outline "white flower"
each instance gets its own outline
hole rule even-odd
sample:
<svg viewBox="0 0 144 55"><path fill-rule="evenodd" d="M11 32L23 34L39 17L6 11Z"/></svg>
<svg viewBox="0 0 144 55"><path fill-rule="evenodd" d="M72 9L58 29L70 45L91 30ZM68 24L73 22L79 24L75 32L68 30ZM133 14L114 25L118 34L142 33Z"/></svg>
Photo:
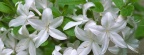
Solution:
<svg viewBox="0 0 144 55"><path fill-rule="evenodd" d="M102 17L101 21L101 25L103 26L97 25L93 26L89 28L93 33L99 37L100 37L101 40L99 41L102 42L102 49L103 47L102 51L103 55L105 53L108 47L109 43L109 39L115 44L120 47L122 48L126 48L127 47L125 41L124 43L124 39L117 33L123 30L121 29L124 29L126 25L126 23L120 15L117 19L114 19L113 15L109 12L108 12Z"/></svg>
<svg viewBox="0 0 144 55"><path fill-rule="evenodd" d="M52 55L63 55L59 52L61 49L61 47L59 46L55 46L55 48L53 52L52 51Z"/></svg>
<svg viewBox="0 0 144 55"><path fill-rule="evenodd" d="M89 19L87 18L87 14L86 13L89 8L95 6L92 2L87 2L87 3L83 5L83 15L81 15L75 16L77 15L73 16L72 15L72 19L76 21L77 22L72 21L68 22L63 29L64 30L66 30L78 25L86 23Z"/></svg>
<svg viewBox="0 0 144 55"><path fill-rule="evenodd" d="M42 16L42 21L40 20L33 20L33 23L29 23L33 26L32 27L38 30L40 30L40 31L37 38L36 43L36 47L38 47L48 39L49 35L54 38L60 40L65 40L66 39L66 35L57 29L56 28L61 25L63 21L63 17L61 16L54 19L53 18L52 12L50 8L45 8L47 9L44 9Z"/></svg>
<svg viewBox="0 0 144 55"><path fill-rule="evenodd" d="M78 55L77 51L76 50L76 49L71 48L73 47L69 47L65 49L63 53L63 55Z"/></svg>
<svg viewBox="0 0 144 55"><path fill-rule="evenodd" d="M74 55L78 55L76 49L71 48L73 47L69 47L65 49L63 53L63 55ZM62 55L59 51L62 49L60 46L55 46L55 48L53 52L52 51L52 55Z"/></svg>
<svg viewBox="0 0 144 55"><path fill-rule="evenodd" d="M134 37L134 30L133 30L128 27L126 27L122 32L123 37L126 43L128 48L137 53L138 53L138 52L136 48L138 48L139 41Z"/></svg>
<svg viewBox="0 0 144 55"><path fill-rule="evenodd" d="M35 32L31 34L30 35L25 25L24 25L20 28L19 33L25 37L25 38L20 40L16 47L16 52L18 52L18 53L27 49L28 47L29 54L32 55L36 55L36 48L34 42L35 40L34 39L36 36Z"/></svg>
<svg viewBox="0 0 144 55"><path fill-rule="evenodd" d="M17 17L17 18L10 21L9 24L10 28L12 26L16 27L17 26L23 25L26 24L24 25L29 24L30 21L32 23L31 19L32 20L38 18L34 16L36 15L31 11L30 12L27 6L26 8L26 6L21 4L20 2L18 5L17 12L21 15Z"/></svg>
<svg viewBox="0 0 144 55"><path fill-rule="evenodd" d="M0 55L10 55L14 52L13 51L12 49L5 48L4 45L3 41L2 41L0 37Z"/></svg>
<svg viewBox="0 0 144 55"><path fill-rule="evenodd" d="M137 53L138 53L137 49L135 48L138 48L138 43L139 43L137 39L134 38L134 33L133 35L134 31L135 30L133 30L128 27L127 27L122 31L122 35L126 43L128 48L133 51ZM123 48L119 48L119 47L115 45L114 47L109 47L109 49L108 49L111 53L116 54L121 54L122 55L127 54L127 49Z"/></svg>
<svg viewBox="0 0 144 55"><path fill-rule="evenodd" d="M91 50L91 48L94 54L95 55L101 55L101 49L99 45L98 38L92 33L90 32L92 31L86 30L85 31L76 26L75 29L75 33L76 37L82 41L85 41L78 47L77 51L79 55L85 55L89 54L89 53Z"/></svg>
<svg viewBox="0 0 144 55"><path fill-rule="evenodd" d="M29 9L27 10L31 9L37 12L39 16L40 15L41 17L41 13L37 10L39 9L36 9L35 4L35 0L25 0L25 6Z"/></svg>

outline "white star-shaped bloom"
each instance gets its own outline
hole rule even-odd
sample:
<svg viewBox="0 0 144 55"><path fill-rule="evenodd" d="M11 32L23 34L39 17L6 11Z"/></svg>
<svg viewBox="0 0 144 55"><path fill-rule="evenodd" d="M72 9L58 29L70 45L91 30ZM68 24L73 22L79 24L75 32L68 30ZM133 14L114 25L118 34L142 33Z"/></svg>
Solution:
<svg viewBox="0 0 144 55"><path fill-rule="evenodd" d="M122 48L126 48L127 47L125 42L123 38L117 33L123 30L121 29L124 29L126 26L126 21L121 17L123 16L119 16L119 17L115 19L112 14L113 13L108 12L106 13L105 13L101 20L101 25L95 25L91 27L88 28L93 32L91 33L93 33L99 37L100 38L100 42L102 42L102 49L103 47L102 51L103 55L105 53L107 49L109 44L109 40L111 40L113 43Z"/></svg>
<svg viewBox="0 0 144 55"><path fill-rule="evenodd" d="M4 44L1 38L0 39L0 55L10 55L14 52L13 51L12 49L5 48L4 45Z"/></svg>
<svg viewBox="0 0 144 55"><path fill-rule="evenodd" d="M84 41L78 48L77 50L78 54L79 55L85 55L89 54L89 53L91 50L91 48L94 54L95 55L101 55L101 48L100 48L98 39L93 33L92 34L90 30L85 30L85 31L76 26L75 29L75 34L78 39L82 41Z"/></svg>
<svg viewBox="0 0 144 55"><path fill-rule="evenodd" d="M89 8L95 6L92 2L87 2L86 4L83 5L83 15L78 15L78 16L75 15L75 16L72 16L72 19L75 20L75 21L71 21L66 24L65 27L63 28L63 30L66 30L78 25L86 23L89 19L87 18L87 14L86 13ZM75 22L76 21L76 22Z"/></svg>
<svg viewBox="0 0 144 55"><path fill-rule="evenodd" d="M40 31L37 38L36 43L36 47L38 47L48 39L49 35L54 38L59 40L63 40L67 39L65 34L60 31L57 29L56 28L61 25L63 21L63 17L61 16L54 19L53 18L52 12L50 8L46 8L46 10L45 8L42 14L42 21L40 20L33 20L33 23L29 23L33 26L32 27L38 30L40 30Z"/></svg>
<svg viewBox="0 0 144 55"><path fill-rule="evenodd" d="M29 8L27 6L23 5L20 3L18 3L18 6L17 11L19 15L20 13L20 16L19 16L14 19L12 19L9 23L10 28L11 26L16 27L21 25L25 25L30 23L29 22L33 23L32 22L31 20L36 19L38 19L32 11L29 11Z"/></svg>
<svg viewBox="0 0 144 55"><path fill-rule="evenodd" d="M36 49L34 41L35 43L35 37L37 37L36 32L35 32L31 34L30 35L25 25L24 25L20 28L19 33L19 34L24 35L22 36L26 38L21 39L16 46L16 49L15 49L17 53L23 52L24 50L28 49L29 54L32 55L36 55Z"/></svg>

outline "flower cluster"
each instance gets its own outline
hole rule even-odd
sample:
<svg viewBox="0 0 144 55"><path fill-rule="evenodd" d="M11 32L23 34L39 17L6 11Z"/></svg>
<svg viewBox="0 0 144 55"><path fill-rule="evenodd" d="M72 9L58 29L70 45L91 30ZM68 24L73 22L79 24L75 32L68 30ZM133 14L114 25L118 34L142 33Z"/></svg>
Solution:
<svg viewBox="0 0 144 55"><path fill-rule="evenodd" d="M117 8L116 8L114 3L110 0L101 0L100 3L102 3L103 7L104 7L104 11L99 13L97 12L92 11L91 7L92 8L96 7L97 4L94 4L94 2L87 1L83 4L79 4L74 6L73 14L55 16L53 11L52 8L54 7L60 10L62 9L51 2L46 0L25 0L25 3L19 2L16 3L17 9L17 16L9 22L9 27L12 27L6 30L1 28L0 35L0 55L9 55L13 54L18 55L38 55L39 51L35 51L44 43L50 39L53 39L53 41L67 41L67 46L64 45L66 44L62 42L58 43L61 45L56 45L55 48L51 54L54 55L86 55L90 54L97 55L103 55L108 51L109 51L114 54L118 54L123 55L127 53L123 51L129 49L137 53L139 52L137 51L138 45L138 40L134 38L134 34L136 29L137 29L137 25L133 19L132 17L124 17L118 13L121 11ZM80 41L75 41L75 43L71 43L69 42L70 38L71 37L64 32L65 31L66 31L73 28L75 40L79 40ZM65 19L67 19L70 18L70 21L65 24L63 28L62 25L65 21ZM77 14L79 8L82 12L79 14ZM88 14L88 12L92 12L93 15ZM18 31L15 30L15 28L19 28ZM18 33L16 35L14 31ZM31 27L32 31L29 30ZM112 45L109 44L112 43ZM91 17L88 16L93 16Z"/></svg>

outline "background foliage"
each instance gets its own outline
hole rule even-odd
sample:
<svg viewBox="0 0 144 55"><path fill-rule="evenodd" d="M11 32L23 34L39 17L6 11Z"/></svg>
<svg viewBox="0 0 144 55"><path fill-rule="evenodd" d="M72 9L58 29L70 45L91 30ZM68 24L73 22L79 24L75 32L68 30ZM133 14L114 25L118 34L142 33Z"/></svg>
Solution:
<svg viewBox="0 0 144 55"><path fill-rule="evenodd" d="M138 29L136 31L135 37L140 40L144 38L144 1L142 0L126 0L126 3L123 3L122 0L112 0L115 4L121 11L120 14L124 16L128 16L132 14L130 13L133 13L134 18L138 25ZM59 9L55 7L51 7L54 17L57 17L62 15L66 17L64 17L64 21L63 24L57 29L61 30L62 30L62 29L65 25L67 23L73 19L71 19L66 15L73 14L73 12L72 12L74 9L76 4L84 4L85 2L85 0L50 0L54 5L55 6L59 6ZM14 4L19 1L23 1L24 4L24 0L0 0L0 27L10 28L12 28L8 26L9 21L12 19L14 19L15 16L17 16L16 9L17 6ZM44 55L50 55L53 50L55 46L55 44L53 42L55 41L55 43L59 44L62 41L57 41L53 40L55 39L49 38L49 41L47 41L41 45L40 50L44 52ZM94 2L96 6L93 8L90 9L93 10L97 12L102 12L104 9L101 3L99 1L101 0L88 0ZM74 42L75 38L76 39L73 29L74 31L74 28L70 28L72 29L69 29L63 32L69 37L67 38L71 38L70 41L70 42ZM15 27L13 32L15 33L13 34L17 34L17 30L18 31L20 27ZM81 14L82 12L82 10L77 8L78 10L77 14ZM28 30L31 32L33 32L33 28L29 27ZM92 13L88 11L89 15L90 14ZM64 42L64 43L68 40L66 40L62 42ZM87 17L91 17L93 16L89 16Z"/></svg>

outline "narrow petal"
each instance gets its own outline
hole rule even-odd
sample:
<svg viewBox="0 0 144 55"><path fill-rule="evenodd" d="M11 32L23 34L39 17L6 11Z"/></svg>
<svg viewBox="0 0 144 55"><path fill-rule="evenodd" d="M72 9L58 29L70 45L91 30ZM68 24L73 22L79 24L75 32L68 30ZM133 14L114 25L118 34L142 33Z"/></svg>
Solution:
<svg viewBox="0 0 144 55"><path fill-rule="evenodd" d="M49 23L53 20L53 16L52 11L50 8L46 8L46 10L45 8L42 14L42 21L45 23Z"/></svg>
<svg viewBox="0 0 144 55"><path fill-rule="evenodd" d="M119 16L118 17L115 21L116 21L113 25L112 27L111 25L111 30L118 32L126 27L126 23L127 24L123 17L121 15Z"/></svg>
<svg viewBox="0 0 144 55"><path fill-rule="evenodd" d="M78 55L76 50L70 47L69 47L66 49L65 50L63 55Z"/></svg>
<svg viewBox="0 0 144 55"><path fill-rule="evenodd" d="M12 26L16 27L24 24L26 20L25 17L26 16L21 16L17 17L17 18L10 21L9 24L10 28Z"/></svg>
<svg viewBox="0 0 144 55"><path fill-rule="evenodd" d="M1 38L0 39L0 50L1 52L4 47L4 44Z"/></svg>
<svg viewBox="0 0 144 55"><path fill-rule="evenodd" d="M36 48L33 42L31 40L29 43L29 54L32 55L36 55Z"/></svg>
<svg viewBox="0 0 144 55"><path fill-rule="evenodd" d="M75 22L71 21L69 22L64 26L63 30L66 30L78 25L82 24L82 22Z"/></svg>
<svg viewBox="0 0 144 55"><path fill-rule="evenodd" d="M36 39L35 44L36 48L37 48L48 39L49 35L46 30L41 30L38 34L37 38Z"/></svg>
<svg viewBox="0 0 144 55"><path fill-rule="evenodd" d="M52 55L63 55L59 52L61 48L60 46L55 46L55 48L53 52L52 51Z"/></svg>
<svg viewBox="0 0 144 55"><path fill-rule="evenodd" d="M59 52L54 50L52 53L52 55L63 55Z"/></svg>
<svg viewBox="0 0 144 55"><path fill-rule="evenodd" d="M25 0L25 4L27 8L28 6L28 10L34 3L34 0Z"/></svg>
<svg viewBox="0 0 144 55"><path fill-rule="evenodd" d="M16 46L16 50L15 48L16 52L19 52L27 49L28 48L29 40L30 39L22 39L22 41L21 39L17 45Z"/></svg>
<svg viewBox="0 0 144 55"><path fill-rule="evenodd" d="M79 46L77 50L78 54L79 55L88 55L90 53L91 49L91 42L87 41L84 42Z"/></svg>
<svg viewBox="0 0 144 55"><path fill-rule="evenodd" d="M103 55L101 53L101 49L99 45L97 43L93 43L92 46L92 50L94 54L95 55Z"/></svg>
<svg viewBox="0 0 144 55"><path fill-rule="evenodd" d="M88 34L83 30L81 29L77 26L76 25L74 32L75 30L75 34L77 38L83 41L89 40L89 37L88 39L86 34Z"/></svg>
<svg viewBox="0 0 144 55"><path fill-rule="evenodd" d="M103 54L107 51L109 44L109 39L107 35L105 35L105 37L102 42L102 54Z"/></svg>
<svg viewBox="0 0 144 55"><path fill-rule="evenodd" d="M44 29L44 23L40 20L33 19L29 19L28 21L32 27L38 30L40 30Z"/></svg>
<svg viewBox="0 0 144 55"><path fill-rule="evenodd" d="M55 50L58 51L60 51L62 48L59 46L55 46Z"/></svg>
<svg viewBox="0 0 144 55"><path fill-rule="evenodd" d="M21 3L18 3L18 4L17 10L18 14L27 16L26 15L30 12L29 11L28 7L27 7Z"/></svg>
<svg viewBox="0 0 144 55"><path fill-rule="evenodd" d="M89 8L96 5L93 4L95 3L90 2L86 2L88 3L84 4L83 9L83 15L86 20L87 18L86 19L87 15L86 13Z"/></svg>
<svg viewBox="0 0 144 55"><path fill-rule="evenodd" d="M87 30L92 27L96 27L96 23L93 21L92 20L88 21L85 25L84 30Z"/></svg>
<svg viewBox="0 0 144 55"><path fill-rule="evenodd" d="M55 18L50 24L51 27L56 28L62 24L63 20L63 16L62 16Z"/></svg>
<svg viewBox="0 0 144 55"><path fill-rule="evenodd" d="M19 34L26 36L30 35L29 34L29 33L25 25L24 25L19 29L18 33L19 31Z"/></svg>
<svg viewBox="0 0 144 55"><path fill-rule="evenodd" d="M109 47L108 49L111 53L115 54L119 54L118 53L120 50L118 46L112 46L114 47Z"/></svg>
<svg viewBox="0 0 144 55"><path fill-rule="evenodd" d="M106 36L105 30L104 32L105 29L101 26L96 25L98 26L93 26L89 27L89 30L96 35L99 40L101 41L104 37L105 34Z"/></svg>
<svg viewBox="0 0 144 55"><path fill-rule="evenodd" d="M109 38L110 36L111 41L117 45L118 46L122 48L127 48L126 44L123 38L118 34L114 32L111 32Z"/></svg>
<svg viewBox="0 0 144 55"><path fill-rule="evenodd" d="M64 40L67 39L66 35L60 31L54 28L50 28L49 31L50 36L51 36L56 39L60 40Z"/></svg>
<svg viewBox="0 0 144 55"><path fill-rule="evenodd" d="M135 47L128 45L128 48L133 51L137 53L139 53L137 49Z"/></svg>
<svg viewBox="0 0 144 55"><path fill-rule="evenodd" d="M17 55L28 55L28 52L24 51L21 51L16 54Z"/></svg>
<svg viewBox="0 0 144 55"><path fill-rule="evenodd" d="M135 39L135 37L132 37L126 40L126 41L128 48L137 53L138 53L137 47L138 49L139 45L139 40Z"/></svg>
<svg viewBox="0 0 144 55"><path fill-rule="evenodd" d="M83 15L79 15L77 16L72 16L72 19L76 21L83 21L84 19Z"/></svg>
<svg viewBox="0 0 144 55"><path fill-rule="evenodd" d="M2 51L2 55L11 55L13 52L13 50L11 49L5 49Z"/></svg>
<svg viewBox="0 0 144 55"><path fill-rule="evenodd" d="M106 28L112 26L113 25L115 21L114 22L114 18L110 12L106 12L108 13L105 13L101 20L101 25Z"/></svg>

